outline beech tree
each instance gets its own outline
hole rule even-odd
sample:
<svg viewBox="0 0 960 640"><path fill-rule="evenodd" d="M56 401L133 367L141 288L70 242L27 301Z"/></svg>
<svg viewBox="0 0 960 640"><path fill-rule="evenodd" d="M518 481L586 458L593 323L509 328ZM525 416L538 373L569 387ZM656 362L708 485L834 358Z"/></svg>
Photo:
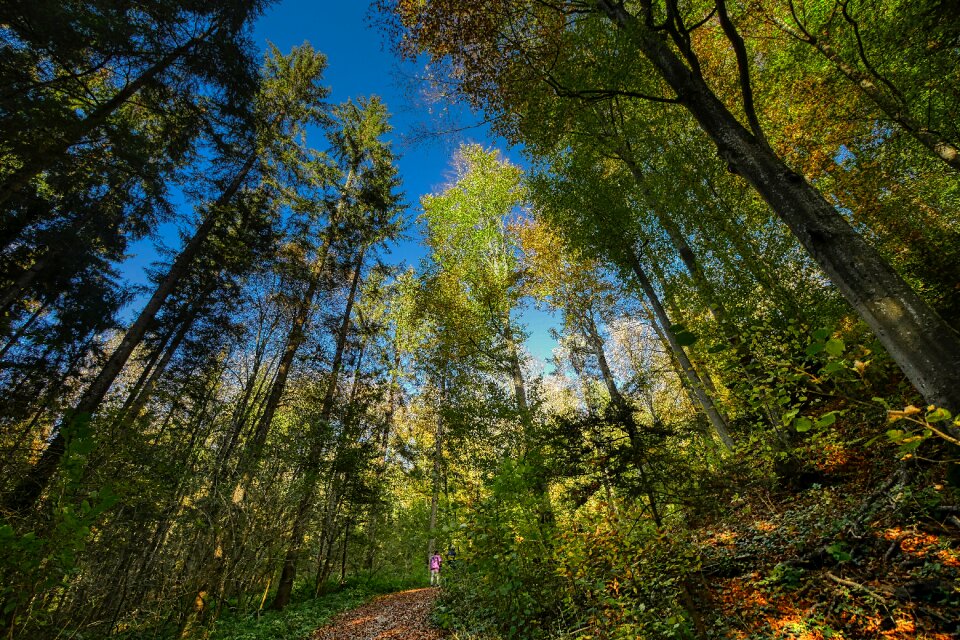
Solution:
<svg viewBox="0 0 960 640"><path fill-rule="evenodd" d="M405 35L403 45L410 56L426 52L438 65L452 64L462 92L500 118L503 131L516 135L531 94L526 90L532 82L570 100L581 100L616 95L678 105L695 120L731 170L744 178L789 228L928 401L951 410L959 407L960 338L847 221L815 186L791 168L767 141L754 100L751 71L741 35L722 0L700 14L680 13L673 3L629 3L600 0L593 2L534 3L502 1L469 5L456 2L380 3L385 10L394 11ZM727 105L715 93L691 39L691 33L713 20L726 36L740 76L740 103ZM611 79L598 85L581 85L577 80L578 51L604 51L603 57L593 57L587 67L599 67ZM617 75L625 63L642 61L643 74ZM624 86L626 76L634 82Z"/></svg>

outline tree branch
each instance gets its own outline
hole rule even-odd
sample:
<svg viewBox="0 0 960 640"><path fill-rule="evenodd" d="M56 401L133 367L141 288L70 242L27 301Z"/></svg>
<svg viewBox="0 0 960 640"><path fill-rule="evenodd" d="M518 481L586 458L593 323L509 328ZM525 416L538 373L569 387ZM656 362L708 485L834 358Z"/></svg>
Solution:
<svg viewBox="0 0 960 640"><path fill-rule="evenodd" d="M759 141L766 145L767 141L760 125L755 108L750 78L748 55L744 41L729 17L726 6L725 0L717 0L716 5L720 25L733 47L736 56L744 110L748 122L753 133Z"/></svg>

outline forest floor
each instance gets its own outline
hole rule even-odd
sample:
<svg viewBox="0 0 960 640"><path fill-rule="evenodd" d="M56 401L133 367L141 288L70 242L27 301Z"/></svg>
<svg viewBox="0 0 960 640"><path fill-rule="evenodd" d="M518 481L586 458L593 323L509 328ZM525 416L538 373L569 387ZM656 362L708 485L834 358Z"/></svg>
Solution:
<svg viewBox="0 0 960 640"><path fill-rule="evenodd" d="M446 636L444 632L430 625L430 611L438 592L436 588L421 588L380 596L357 608L338 615L326 625L315 632L311 640L438 640Z"/></svg>
<svg viewBox="0 0 960 640"><path fill-rule="evenodd" d="M726 637L752 640L756 638L824 639L945 640L960 638L960 619L956 614L960 598L960 522L942 468L902 464L898 473L888 459L865 450L820 448L820 483L776 495L747 491L735 515L700 528L697 533L703 554L703 599L709 603L707 609L721 611L726 623Z"/></svg>

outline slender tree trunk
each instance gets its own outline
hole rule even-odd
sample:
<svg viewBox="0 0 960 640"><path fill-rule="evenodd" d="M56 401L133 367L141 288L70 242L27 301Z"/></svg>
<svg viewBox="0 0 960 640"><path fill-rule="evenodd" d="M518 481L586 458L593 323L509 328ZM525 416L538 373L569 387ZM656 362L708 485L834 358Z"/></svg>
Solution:
<svg viewBox="0 0 960 640"><path fill-rule="evenodd" d="M684 65L658 32L627 11L623 4L612 0L595 0L597 7L638 46L713 141L731 169L746 179L778 215L871 329L927 401L956 413L960 410L960 338L847 222L816 188L791 169L765 144L748 131L723 104L700 77Z"/></svg>
<svg viewBox="0 0 960 640"><path fill-rule="evenodd" d="M591 346L600 368L602 377L610 395L611 402L618 406L622 406L626 404L624 398L620 392L605 355L604 350L604 342L593 318L590 314L587 314L582 323L585 331L586 337Z"/></svg>
<svg viewBox="0 0 960 640"><path fill-rule="evenodd" d="M179 254L134 323L130 326L119 344L97 376L87 388L74 408L65 415L58 428L57 432L38 462L27 474L8 497L4 505L10 511L21 512L33 506L54 475L65 452L67 442L82 422L88 421L99 408L111 387L167 299L186 275L220 218L219 211L232 201L256 161L256 154L250 156L233 180L210 207L206 217Z"/></svg>
<svg viewBox="0 0 960 640"><path fill-rule="evenodd" d="M668 214L663 212L646 187L643 176L629 149L622 149L618 153L631 172L635 181L647 200L661 226L666 232L691 278L698 293L707 306L722 332L726 340L735 351L740 365L753 386L757 387L766 373L758 369L756 357L740 336L740 331L732 321L714 287L707 277L694 252L676 221ZM764 404L767 418L778 432L782 416L774 404L766 400ZM701 376L707 391L714 399L718 396L712 377L705 367L701 367ZM661 273L657 273L661 282L665 285L667 280ZM740 233L732 233L733 238ZM762 422L763 416L757 416Z"/></svg>
<svg viewBox="0 0 960 640"><path fill-rule="evenodd" d="M128 426L133 424L137 419L152 396L155 388L181 344L192 328L193 322L201 310L201 306L194 307L183 321L172 339L163 351L163 355L153 368L149 377L127 408L120 416L123 423Z"/></svg>
<svg viewBox="0 0 960 640"><path fill-rule="evenodd" d="M629 151L621 150L618 154L622 162L627 166L637 185L655 216L659 224L665 231L711 314L726 334L735 334L735 330L731 327L725 307L716 294L715 288L706 276L694 252L676 221L658 205L657 201L647 189L642 172Z"/></svg>
<svg viewBox="0 0 960 640"><path fill-rule="evenodd" d="M716 400L719 396L718 390L709 369L689 354L687 355L707 394L711 399L725 425L729 423L728 418ZM667 278L658 261L648 254L648 261L656 279L664 292L666 307L674 319L683 319L685 315L677 303L675 297L667 292ZM695 401L694 405L699 404Z"/></svg>
<svg viewBox="0 0 960 640"><path fill-rule="evenodd" d="M737 254L755 281L768 291L781 308L786 316L796 318L802 317L796 298L771 272L772 265L762 261L758 262L757 256L763 256L752 235L742 233L740 217L719 190L710 176L705 176L704 184L697 184L698 197L702 206L712 205L721 209L717 217L720 227L720 234L729 240ZM709 191L709 195L703 192L704 188Z"/></svg>
<svg viewBox="0 0 960 640"><path fill-rule="evenodd" d="M432 488L428 529L429 537L427 554L428 558L432 557L436 550L436 530L440 490L441 471L443 451L443 420L442 416L443 406L446 401L446 384L445 373L441 380L440 409L438 413L434 436L435 436L431 481Z"/></svg>
<svg viewBox="0 0 960 640"><path fill-rule="evenodd" d="M630 416L625 423L634 455L634 461L639 474L641 483L647 496L651 516L658 530L663 530L664 525L658 501L644 464L643 448L634 422ZM603 355L603 342L597 331L592 318L590 318L587 330L600 363L600 367L612 399L621 405L625 405L625 400L619 390ZM688 579L684 579L680 585L681 595L685 609L690 613L700 638L707 638L706 629L698 608L692 597ZM604 484L607 490L608 502L611 498L608 485L605 480Z"/></svg>
<svg viewBox="0 0 960 640"><path fill-rule="evenodd" d="M48 299L41 303L30 317L21 324L0 351L0 360L2 360L10 349L23 337L29 329L43 314L48 308L51 301L52 300Z"/></svg>
<svg viewBox="0 0 960 640"><path fill-rule="evenodd" d="M591 344L598 361L602 376L610 394L612 403L618 412L631 444L631 448L633 455L633 461L638 471L644 491L647 495L651 514L658 528L662 528L662 521L657 499L645 468L644 450L633 414L632 408L620 391L609 367L604 352L604 342L591 315L584 320L587 337Z"/></svg>
<svg viewBox="0 0 960 640"><path fill-rule="evenodd" d="M524 430L524 439L529 438L532 427L532 418L528 401L518 345L514 336L511 320L508 312L504 324L504 333L507 343L509 363L517 407ZM534 488L539 494L539 500L538 507L540 524L551 526L555 523L555 516L551 500L549 482L539 473Z"/></svg>
<svg viewBox="0 0 960 640"><path fill-rule="evenodd" d="M255 407L258 403L263 386L260 373L263 368L270 337L279 322L279 313L273 320L268 327L264 328L263 317L259 326L254 355L253 364L239 400L236 404L230 422L230 426L226 442L219 449L212 480L210 484L210 495L216 495L237 443ZM267 364L268 370L271 365Z"/></svg>
<svg viewBox="0 0 960 640"><path fill-rule="evenodd" d="M254 469L259 462L269 431L286 389L287 380L297 353L305 340L309 319L332 246L335 236L337 223L341 217L346 198L342 196L336 207L336 216L329 223L323 244L310 268L311 276L307 291L297 308L280 362L273 381L263 410L257 421L253 437L247 446L237 470L238 486L234 493L236 504L243 500ZM344 191L349 190L354 180L355 170L350 170L345 183Z"/></svg>
<svg viewBox="0 0 960 640"><path fill-rule="evenodd" d="M733 443L724 419L706 390L703 382L684 350L677 340L668 316L660 301L658 296L635 254L627 247L624 253L660 325L660 329L689 381L698 403L703 409L715 431L726 448L732 451Z"/></svg>
<svg viewBox="0 0 960 640"><path fill-rule="evenodd" d="M130 426L137 419L151 396L156 385L183 341L193 326L193 323L205 305L209 295L205 293L197 300L188 305L177 320L177 324L168 331L155 353L147 362L141 375L117 417L117 424Z"/></svg>
<svg viewBox="0 0 960 640"><path fill-rule="evenodd" d="M244 500L247 489L262 455L269 431L286 389L287 380L293 365L297 353L305 340L307 324L319 286L319 278L313 277L307 291L299 304L288 335L283 352L262 411L257 421L252 437L243 452L237 469L238 483L234 493L234 504L240 504Z"/></svg>
<svg viewBox="0 0 960 640"><path fill-rule="evenodd" d="M395 349L394 354L393 366L391 370L388 395L389 400L386 414L378 441L380 447L378 459L379 463L376 468L374 486L379 489L384 475L387 468L389 440L397 403L396 394L397 374L400 364L399 349ZM368 527L369 546L367 551L366 564L367 571L373 571L376 551L380 512L380 500L376 498L371 506Z"/></svg>
<svg viewBox="0 0 960 640"><path fill-rule="evenodd" d="M302 496L297 509L278 586L278 592L270 608L281 611L289 602L297 567L314 497L316 485L319 475L318 462L322 446L320 434L314 434L310 449ZM321 406L319 424L328 424L332 416L334 401L351 322L352 312L361 277L365 253L365 247L359 251L351 285L338 334L335 352L331 365L330 379Z"/></svg>
<svg viewBox="0 0 960 640"><path fill-rule="evenodd" d="M347 559L348 555L348 550L350 535L350 531L352 523L352 519L348 518L345 527L343 546L341 560L340 575L339 582L341 585L345 583Z"/></svg>
<svg viewBox="0 0 960 640"><path fill-rule="evenodd" d="M576 347L571 347L569 351L569 361L578 380L580 380L580 391L583 398L583 404L587 411L591 415L595 415L597 411L596 403L592 399L590 391L589 381L584 371L584 361L581 354L575 352Z"/></svg>

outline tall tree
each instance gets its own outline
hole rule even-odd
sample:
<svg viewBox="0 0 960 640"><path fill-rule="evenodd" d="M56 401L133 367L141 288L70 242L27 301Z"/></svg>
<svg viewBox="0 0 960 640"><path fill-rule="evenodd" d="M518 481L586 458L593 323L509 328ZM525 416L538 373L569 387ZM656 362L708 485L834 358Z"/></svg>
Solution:
<svg viewBox="0 0 960 640"><path fill-rule="evenodd" d="M261 172L268 173L273 153L289 153L288 148L280 143L282 139L296 140L303 126L319 118L322 100L327 91L318 85L326 58L304 45L285 57L274 49L267 60L265 76L257 105L260 126L253 136L243 137L232 151L235 156L222 158L221 162L229 167L218 197L204 207L203 218L192 236L183 247L137 318L126 331L122 340L93 381L87 387L74 407L64 417L49 444L37 462L5 500L6 507L14 511L21 511L33 505L49 482L66 450L67 443L78 424L88 421L98 410L110 388L166 301L179 285L215 230L225 224L227 214L237 211L235 199L245 185Z"/></svg>
<svg viewBox="0 0 960 640"><path fill-rule="evenodd" d="M815 187L796 172L768 144L754 104L750 70L741 37L722 0L712 6L740 71L740 103L731 108L718 97L691 41L691 33L706 22L677 12L675 3L642 3L636 6L610 0L545 4L514 1L465 4L456 2L380 3L390 10L395 10L408 37L403 40L409 54L428 53L439 65L448 59L456 70L458 85L479 104L488 108L514 135L530 102L532 84L578 100L619 94L681 106L692 116L731 169L746 180L781 219L881 341L891 356L929 402L951 409L960 408L960 337L929 307ZM602 84L580 84L577 75L579 51L605 51L592 65L607 73ZM642 73L616 74L625 60L642 61ZM736 116L735 109L743 112L746 125Z"/></svg>

